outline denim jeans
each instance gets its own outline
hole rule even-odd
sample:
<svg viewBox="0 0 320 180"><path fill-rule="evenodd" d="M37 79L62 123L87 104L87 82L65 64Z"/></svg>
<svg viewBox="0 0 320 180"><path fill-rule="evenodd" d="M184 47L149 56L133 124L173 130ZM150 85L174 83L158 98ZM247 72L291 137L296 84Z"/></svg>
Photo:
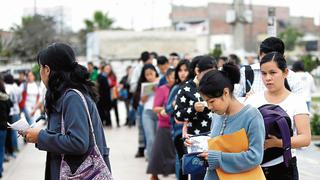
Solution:
<svg viewBox="0 0 320 180"><path fill-rule="evenodd" d="M143 116L142 118L145 135L146 141L147 154L147 158L150 158L151 156L153 144L154 141L157 128L157 119L158 121L157 115L152 111L154 110L146 109L143 112Z"/></svg>
<svg viewBox="0 0 320 180"><path fill-rule="evenodd" d="M0 130L0 176L2 176L3 169L3 165L5 153L5 145L6 135L7 131L5 130Z"/></svg>
<svg viewBox="0 0 320 180"><path fill-rule="evenodd" d="M142 121L143 115L142 117L143 111L143 106L141 105L139 105L138 108L136 115L136 120L138 128L138 147L141 148L145 148L146 141L145 134L143 126L143 119Z"/></svg>
<svg viewBox="0 0 320 180"><path fill-rule="evenodd" d="M30 126L33 122L33 120L28 111L27 108L23 108L22 111L23 112L26 119Z"/></svg>
<svg viewBox="0 0 320 180"><path fill-rule="evenodd" d="M17 131L12 129L11 132L11 137L12 145L14 149L14 150L18 150L18 140ZM13 123L19 120L20 118L19 114L15 114L11 116L11 120L12 122Z"/></svg>

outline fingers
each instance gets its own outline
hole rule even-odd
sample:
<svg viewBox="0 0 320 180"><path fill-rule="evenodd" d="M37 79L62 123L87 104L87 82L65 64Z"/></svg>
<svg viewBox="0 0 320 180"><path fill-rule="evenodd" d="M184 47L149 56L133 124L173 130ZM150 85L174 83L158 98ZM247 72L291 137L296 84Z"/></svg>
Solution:
<svg viewBox="0 0 320 180"><path fill-rule="evenodd" d="M190 140L191 139L185 139L184 144L186 147L193 145L192 144Z"/></svg>

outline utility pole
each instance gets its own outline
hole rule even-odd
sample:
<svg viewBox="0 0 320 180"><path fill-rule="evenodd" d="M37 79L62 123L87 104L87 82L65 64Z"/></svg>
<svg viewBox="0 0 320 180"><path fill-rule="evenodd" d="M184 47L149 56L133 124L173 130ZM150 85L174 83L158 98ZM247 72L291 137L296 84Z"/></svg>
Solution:
<svg viewBox="0 0 320 180"><path fill-rule="evenodd" d="M236 50L245 49L244 42L244 25L246 22L244 15L245 9L243 0L234 0L233 3L233 10L234 8L236 18L234 23L233 26L233 30L234 48Z"/></svg>
<svg viewBox="0 0 320 180"><path fill-rule="evenodd" d="M268 10L268 20L267 33L270 38L272 36L275 37L277 36L277 26L276 15L276 11L275 7L269 7Z"/></svg>

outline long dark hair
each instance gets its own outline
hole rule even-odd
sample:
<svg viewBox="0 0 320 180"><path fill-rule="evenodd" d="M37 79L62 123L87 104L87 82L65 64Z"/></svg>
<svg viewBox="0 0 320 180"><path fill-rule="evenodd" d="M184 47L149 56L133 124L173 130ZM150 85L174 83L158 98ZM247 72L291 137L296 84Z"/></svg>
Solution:
<svg viewBox="0 0 320 180"><path fill-rule="evenodd" d="M85 94L88 94L93 100L97 101L97 96L96 92L94 88L94 84L89 80L89 73L84 66L80 65L76 62L75 55L73 49L69 46L65 44L61 43L55 43L40 51L37 56L37 61L40 66L43 67L46 65L50 68L50 74L49 74L47 91L45 99L47 104L45 105L48 116L52 111L53 107L66 90L71 88L76 89L80 91Z"/></svg>
<svg viewBox="0 0 320 180"><path fill-rule="evenodd" d="M141 84L145 82L147 82L147 80L145 76L145 71L149 69L153 70L154 72L155 70L156 76L157 78L159 75L155 67L151 64L145 64L142 69L139 79L136 92L135 93L133 99L133 106L136 110L139 104L141 91Z"/></svg>
<svg viewBox="0 0 320 180"><path fill-rule="evenodd" d="M175 69L175 84L179 84L183 83L179 77L179 74L178 74L181 68L181 67L185 65L187 70L189 71L189 73L185 81L187 81L190 73L190 61L185 59L182 60L178 62L180 63L178 63L176 68Z"/></svg>

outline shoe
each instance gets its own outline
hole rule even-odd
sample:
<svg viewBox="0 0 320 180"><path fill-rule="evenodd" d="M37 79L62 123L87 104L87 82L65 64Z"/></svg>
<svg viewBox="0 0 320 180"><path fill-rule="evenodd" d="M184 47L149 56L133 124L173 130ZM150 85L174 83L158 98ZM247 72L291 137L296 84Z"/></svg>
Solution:
<svg viewBox="0 0 320 180"><path fill-rule="evenodd" d="M315 143L314 145L320 148L320 143Z"/></svg>
<svg viewBox="0 0 320 180"><path fill-rule="evenodd" d="M136 152L135 158L140 158L144 157L144 148L139 148L137 154Z"/></svg>

